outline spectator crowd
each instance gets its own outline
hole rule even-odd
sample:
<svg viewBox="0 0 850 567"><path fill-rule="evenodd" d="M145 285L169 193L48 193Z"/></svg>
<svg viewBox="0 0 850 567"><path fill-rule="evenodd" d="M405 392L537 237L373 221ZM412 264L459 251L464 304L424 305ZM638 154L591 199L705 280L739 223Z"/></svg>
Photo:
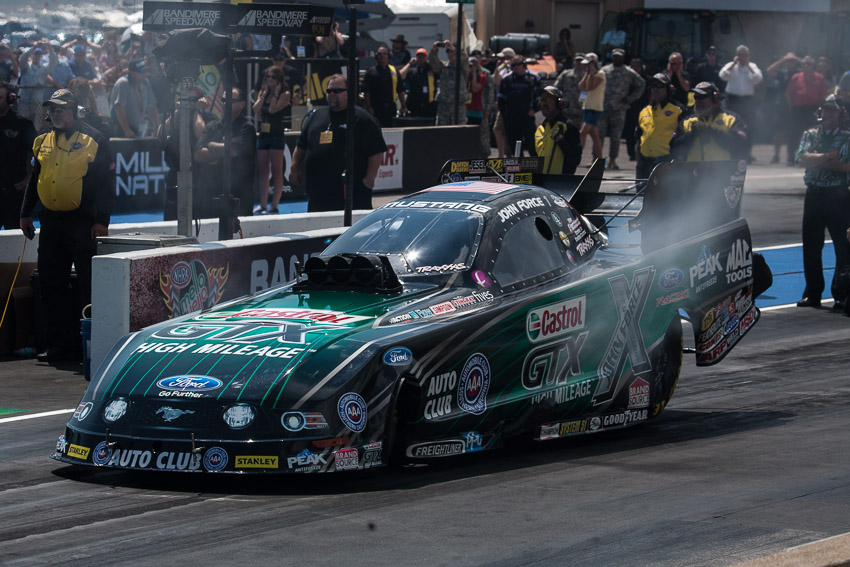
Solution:
<svg viewBox="0 0 850 567"><path fill-rule="evenodd" d="M731 61L722 61L712 45L699 61L686 61L681 53L672 51L660 72L650 75L639 58L628 59L622 29L606 34L600 54L577 52L566 27L558 35L554 54L561 72L540 77L533 69L535 62L507 47L497 52L461 49L448 40L412 50L402 33L374 50L375 62L360 80L361 106L381 127L468 124L479 126L479 142L469 157L488 157L495 147L497 156L539 155L547 159L547 168L561 173L574 173L587 144L592 159L604 159L609 170L626 167L619 154L623 138L639 179L646 176L657 163L671 159L753 159L751 147L757 133L774 142L773 162L779 162L782 143L787 147L784 158L789 165L797 165L797 149L804 132L817 124L816 112L827 94L834 93L842 100L850 95L850 72L836 78L827 59L787 53L762 70L751 59L746 45L739 45ZM154 56L150 31L123 42L117 33L107 33L99 44L78 36L65 42L43 39L15 49L0 42L0 82L8 93L6 101L19 119L31 122L36 136L51 128L43 105L59 88L74 91L81 107L80 119L112 138L161 137L171 169L178 164L175 92ZM307 81L293 58L342 59L347 52L347 40L335 22L328 37L287 39L253 85L241 85L234 101L241 117L234 125L241 148L251 135L257 138L256 145L230 157L243 162L235 169L252 179L234 186L242 199L257 209L241 207L241 214L277 213L280 200L291 187L286 177L284 132L293 128L292 107L307 102ZM212 112L223 104L196 86L191 93L194 104L191 132L196 184L220 183L215 135L224 136ZM235 34L234 48L247 51L271 49L267 36ZM196 201L196 213L213 214L207 198Z"/></svg>

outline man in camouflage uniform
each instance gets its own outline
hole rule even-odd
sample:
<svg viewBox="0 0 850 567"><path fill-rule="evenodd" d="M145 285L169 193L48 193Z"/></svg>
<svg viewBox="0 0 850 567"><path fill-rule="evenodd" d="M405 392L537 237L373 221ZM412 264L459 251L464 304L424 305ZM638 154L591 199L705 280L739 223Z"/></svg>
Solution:
<svg viewBox="0 0 850 567"><path fill-rule="evenodd" d="M576 53L574 57L574 64L573 68L565 70L558 75L555 85L563 94L563 107L562 109L564 117L577 128L580 128L583 122L583 111L580 99L580 91L578 84L584 72L584 66L582 62L584 55L583 53Z"/></svg>
<svg viewBox="0 0 850 567"><path fill-rule="evenodd" d="M436 125L467 124L465 106L469 96L467 88L468 68L468 56L466 52L458 54L456 49L450 41L441 42L437 41L433 45L429 55L429 61L435 73L439 74L440 84L436 99L438 106ZM460 63L459 108L455 106L456 71L458 63ZM448 57L448 62L442 61L438 55L439 48L444 46Z"/></svg>
<svg viewBox="0 0 850 567"><path fill-rule="evenodd" d="M473 51L472 55L468 59L470 67L470 82L477 80L484 85L481 91L481 116L479 120L479 140L481 157L485 158L489 157L490 149L490 141L489 112L492 105L495 100L494 84L492 74L485 68L481 65L480 58L481 54L480 51ZM468 122L475 123L475 119L467 118ZM476 94L473 91L473 100ZM466 110L469 111L469 105Z"/></svg>
<svg viewBox="0 0 850 567"><path fill-rule="evenodd" d="M620 140L627 112L631 104L640 98L646 88L646 82L629 66L625 65L625 53L623 49L617 48L612 51L613 57L613 63L606 65L602 69L606 76L606 87L604 101L604 110L598 126L603 143L606 136L610 140L608 169L619 170L616 160L619 154Z"/></svg>

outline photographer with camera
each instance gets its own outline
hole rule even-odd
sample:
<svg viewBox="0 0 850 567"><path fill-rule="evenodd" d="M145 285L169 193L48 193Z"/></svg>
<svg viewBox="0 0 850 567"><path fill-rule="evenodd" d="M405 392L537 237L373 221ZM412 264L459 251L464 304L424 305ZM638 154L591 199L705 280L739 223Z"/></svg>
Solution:
<svg viewBox="0 0 850 567"><path fill-rule="evenodd" d="M466 101L470 98L467 87L468 67L468 56L466 52L459 54L451 41L435 41L429 55L429 62L435 73L439 75L439 87L436 98L438 106L436 125L467 124L465 108ZM439 58L439 48L444 48L448 59L447 63ZM458 104L460 108L455 105L455 88L459 88ZM460 64L460 84L457 83L456 70Z"/></svg>
<svg viewBox="0 0 850 567"><path fill-rule="evenodd" d="M547 174L551 173L560 174L573 174L580 162L582 150L580 142L578 129L571 123L563 119L561 108L563 95L561 91L553 86L546 86L539 100L539 107L544 117L544 121L537 129L535 135L535 147L537 155L544 158L543 172Z"/></svg>
<svg viewBox="0 0 850 567"><path fill-rule="evenodd" d="M580 140L583 148L588 134L593 144L592 154L594 158L602 158L602 144L598 129L598 123L604 109L604 101L606 85L606 74L599 69L598 56L594 53L588 53L582 61L585 72L578 84L581 91L580 98L583 105L583 124L580 131Z"/></svg>

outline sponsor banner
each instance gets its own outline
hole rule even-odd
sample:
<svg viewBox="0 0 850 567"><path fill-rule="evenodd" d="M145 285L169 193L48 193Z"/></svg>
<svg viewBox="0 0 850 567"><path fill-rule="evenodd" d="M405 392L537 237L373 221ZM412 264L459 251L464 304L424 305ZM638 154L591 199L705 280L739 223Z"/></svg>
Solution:
<svg viewBox="0 0 850 567"><path fill-rule="evenodd" d="M648 409L640 410L627 410L620 412L589 418L589 423L588 432L594 432L602 430L621 428L648 420Z"/></svg>
<svg viewBox="0 0 850 567"><path fill-rule="evenodd" d="M382 442L379 441L363 445L363 468L369 468L382 465Z"/></svg>
<svg viewBox="0 0 850 567"><path fill-rule="evenodd" d="M452 411L452 405L453 393L457 384L457 373L454 371L433 375L428 381L428 387L426 395L427 399L425 404L423 417L427 420L436 420L449 416Z"/></svg>
<svg viewBox="0 0 850 567"><path fill-rule="evenodd" d="M254 34L270 34L324 36L329 35L331 24L333 20L333 8L297 4L273 4L241 3L235 5L229 21L229 31L236 31Z"/></svg>
<svg viewBox="0 0 850 567"><path fill-rule="evenodd" d="M533 310L528 313L526 323L527 336L532 343L546 341L574 331L583 329L585 325L586 296L579 297L547 305Z"/></svg>
<svg viewBox="0 0 850 567"><path fill-rule="evenodd" d="M393 347L385 352L383 359L384 364L391 366L406 366L413 362L413 356L411 351L405 347Z"/></svg>
<svg viewBox="0 0 850 567"><path fill-rule="evenodd" d="M356 433L362 432L365 428L367 423L367 409L365 400L356 393L351 392L345 394L339 399L338 406L338 414L343 424L351 430Z"/></svg>
<svg viewBox="0 0 850 567"><path fill-rule="evenodd" d="M589 432L590 418L582 418L559 423L545 425L541 426L538 440L546 440L572 436Z"/></svg>
<svg viewBox="0 0 850 567"><path fill-rule="evenodd" d="M201 3L193 2L189 4L182 2L166 2L144 1L143 6L143 19L142 24L144 30L169 31L178 29L201 28L218 31L224 31L232 19L231 11L235 8L229 4L213 3Z"/></svg>
<svg viewBox="0 0 850 567"><path fill-rule="evenodd" d="M295 263L299 261L303 265L310 256L320 253L330 243L327 237L287 240L243 248L197 249L183 253L132 259L130 267L130 283L129 330L133 331L205 307L210 307L216 304L293 280L296 276Z"/></svg>
<svg viewBox="0 0 850 567"><path fill-rule="evenodd" d="M271 34L319 36L328 36L333 18L333 8L329 7L289 4L265 4L249 3L231 4L209 3L158 2L146 1L143 6L143 30L166 31L193 28L204 28L217 31L238 32L257 34Z"/></svg>
<svg viewBox="0 0 850 567"><path fill-rule="evenodd" d="M114 154L115 168L115 197L113 207L113 213L133 212L147 210L161 210L165 198L166 178L169 168L165 161L165 153L158 139L154 138L143 138L139 139L110 139L110 146Z"/></svg>
<svg viewBox="0 0 850 567"><path fill-rule="evenodd" d="M477 415L483 414L487 407L487 394L489 390L491 373L488 359L482 353L475 353L466 361L458 382L457 403L461 410Z"/></svg>
<svg viewBox="0 0 850 567"><path fill-rule="evenodd" d="M328 464L329 457L324 454L315 454L305 448L298 454L287 458L287 467L290 472L315 472L319 471Z"/></svg>
<svg viewBox="0 0 850 567"><path fill-rule="evenodd" d="M279 469L279 457L275 456L241 456L237 455L234 459L234 466L238 469Z"/></svg>
<svg viewBox="0 0 850 567"><path fill-rule="evenodd" d="M466 446L466 440L456 439L454 440L446 440L416 444L408 447L406 451L408 457L419 458L434 458L458 455L464 453Z"/></svg>
<svg viewBox="0 0 850 567"><path fill-rule="evenodd" d="M346 449L342 449L334 452L334 461L335 459L336 470L355 470L359 468L359 459L358 450L355 448L348 448Z"/></svg>
<svg viewBox="0 0 850 567"><path fill-rule="evenodd" d="M87 460L91 448L80 446L81 445L69 444L67 451L67 456L83 460Z"/></svg>
<svg viewBox="0 0 850 567"><path fill-rule="evenodd" d="M226 467L228 460L228 454L220 447L214 447L208 450L202 458L200 454L194 454L189 451L178 452L168 451L161 451L154 453L149 450L133 450L118 448L109 448L105 442L101 442L95 447L92 457L93 463L98 466L104 466L122 468L166 470L171 471L196 471L201 470L202 466L207 470L213 472L221 471Z"/></svg>
<svg viewBox="0 0 850 567"><path fill-rule="evenodd" d="M404 134L402 130L395 130L387 129L383 131L383 136L388 150L383 154L375 180L374 190L392 190L403 186L403 159L404 149L403 142Z"/></svg>

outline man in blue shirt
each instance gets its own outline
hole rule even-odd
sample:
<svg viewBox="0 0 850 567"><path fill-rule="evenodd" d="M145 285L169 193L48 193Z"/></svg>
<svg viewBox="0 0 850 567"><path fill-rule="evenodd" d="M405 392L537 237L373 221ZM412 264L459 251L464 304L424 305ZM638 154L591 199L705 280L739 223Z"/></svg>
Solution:
<svg viewBox="0 0 850 567"><path fill-rule="evenodd" d="M91 62L87 59L85 46L79 44L74 47L74 55L72 60L68 64L75 77L81 77L92 81L98 77Z"/></svg>
<svg viewBox="0 0 850 567"><path fill-rule="evenodd" d="M847 112L840 98L831 93L824 101L819 110L820 126L804 132L796 156L796 163L806 168L804 182L807 188L804 201L802 234L804 271L806 286L802 299L796 303L800 307L820 307L822 293L825 286L821 256L824 243L824 231L828 230L833 241L836 258L835 274L850 266L850 246L847 241L846 231L850 222L850 137L850 129L843 125L847 118ZM838 297L833 289L836 310L843 308L846 297Z"/></svg>

